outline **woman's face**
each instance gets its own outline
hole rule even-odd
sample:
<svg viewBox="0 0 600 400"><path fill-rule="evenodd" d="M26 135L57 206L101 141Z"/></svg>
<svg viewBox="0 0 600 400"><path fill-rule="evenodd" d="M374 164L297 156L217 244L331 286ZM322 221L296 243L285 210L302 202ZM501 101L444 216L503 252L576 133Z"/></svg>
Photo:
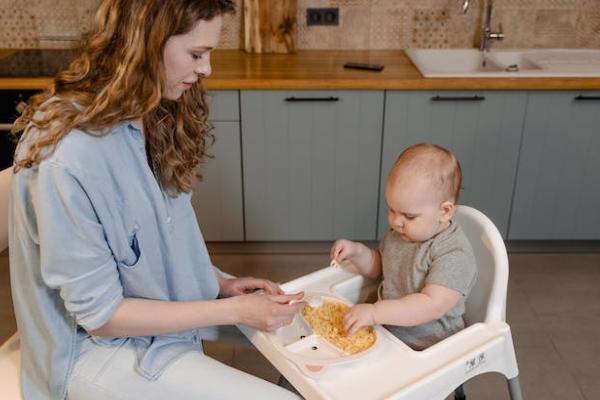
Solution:
<svg viewBox="0 0 600 400"><path fill-rule="evenodd" d="M210 60L210 53L217 46L222 23L222 16L217 16L209 21L202 20L198 21L192 30L187 33L170 37L166 43L163 54L166 80L163 92L163 97L172 100L176 100L199 79L210 75L211 71Z"/></svg>

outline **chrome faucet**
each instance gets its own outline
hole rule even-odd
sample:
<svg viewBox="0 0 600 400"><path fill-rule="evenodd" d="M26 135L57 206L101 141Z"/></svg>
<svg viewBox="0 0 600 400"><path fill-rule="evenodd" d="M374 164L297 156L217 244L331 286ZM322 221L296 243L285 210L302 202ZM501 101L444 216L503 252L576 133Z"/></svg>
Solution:
<svg viewBox="0 0 600 400"><path fill-rule="evenodd" d="M487 0L486 4L485 25L484 23L480 46L480 50L485 52L489 51L490 47L491 40L501 40L504 38L504 34L502 30L502 24L499 24L499 30L496 32L492 31L491 24L491 17L493 6L493 0ZM471 0L464 0L463 2L462 9L463 13L466 13L469 7Z"/></svg>

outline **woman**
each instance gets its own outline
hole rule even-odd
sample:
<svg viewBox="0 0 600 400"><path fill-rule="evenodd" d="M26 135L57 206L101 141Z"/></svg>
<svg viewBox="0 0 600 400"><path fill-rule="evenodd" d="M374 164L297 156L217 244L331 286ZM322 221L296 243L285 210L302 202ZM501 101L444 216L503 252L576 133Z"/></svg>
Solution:
<svg viewBox="0 0 600 400"><path fill-rule="evenodd" d="M103 0L80 57L56 77L51 89L33 99L15 127L23 132L15 159L10 231L12 293L22 346L22 386L25 399L225 399L244 395L253 398L297 398L285 390L217 362L202 353L201 340L210 334L208 326L242 324L269 331L289 323L304 303L288 304L302 295L284 295L275 283L255 278L225 279L215 273L191 207L190 194L198 165L204 161L213 138L209 131L202 79L210 74L210 52L217 45L223 14L233 11L232 0Z"/></svg>

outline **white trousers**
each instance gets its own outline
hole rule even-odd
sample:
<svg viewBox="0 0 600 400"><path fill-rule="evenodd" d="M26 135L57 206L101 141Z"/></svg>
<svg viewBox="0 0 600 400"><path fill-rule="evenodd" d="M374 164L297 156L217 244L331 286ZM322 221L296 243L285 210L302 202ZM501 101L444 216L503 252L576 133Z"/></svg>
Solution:
<svg viewBox="0 0 600 400"><path fill-rule="evenodd" d="M185 354L172 363L155 382L144 378L135 371L136 356L134 348L128 344L118 347L105 347L97 346L85 353L77 362L72 373L67 396L67 400L168 400L172 399L181 400L201 399L214 400L225 400L242 398L268 400L299 400L298 396L276 385L226 365L199 352L193 351Z"/></svg>

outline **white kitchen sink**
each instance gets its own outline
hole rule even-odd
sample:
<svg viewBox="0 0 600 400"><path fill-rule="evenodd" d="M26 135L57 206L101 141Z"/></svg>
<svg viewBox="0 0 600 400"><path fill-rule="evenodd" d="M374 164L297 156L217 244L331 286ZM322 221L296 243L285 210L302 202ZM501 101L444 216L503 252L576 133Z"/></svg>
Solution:
<svg viewBox="0 0 600 400"><path fill-rule="evenodd" d="M463 48L461 49L408 49L406 53L417 67L424 77L504 77L600 77L600 49L495 49L485 54L477 49Z"/></svg>

